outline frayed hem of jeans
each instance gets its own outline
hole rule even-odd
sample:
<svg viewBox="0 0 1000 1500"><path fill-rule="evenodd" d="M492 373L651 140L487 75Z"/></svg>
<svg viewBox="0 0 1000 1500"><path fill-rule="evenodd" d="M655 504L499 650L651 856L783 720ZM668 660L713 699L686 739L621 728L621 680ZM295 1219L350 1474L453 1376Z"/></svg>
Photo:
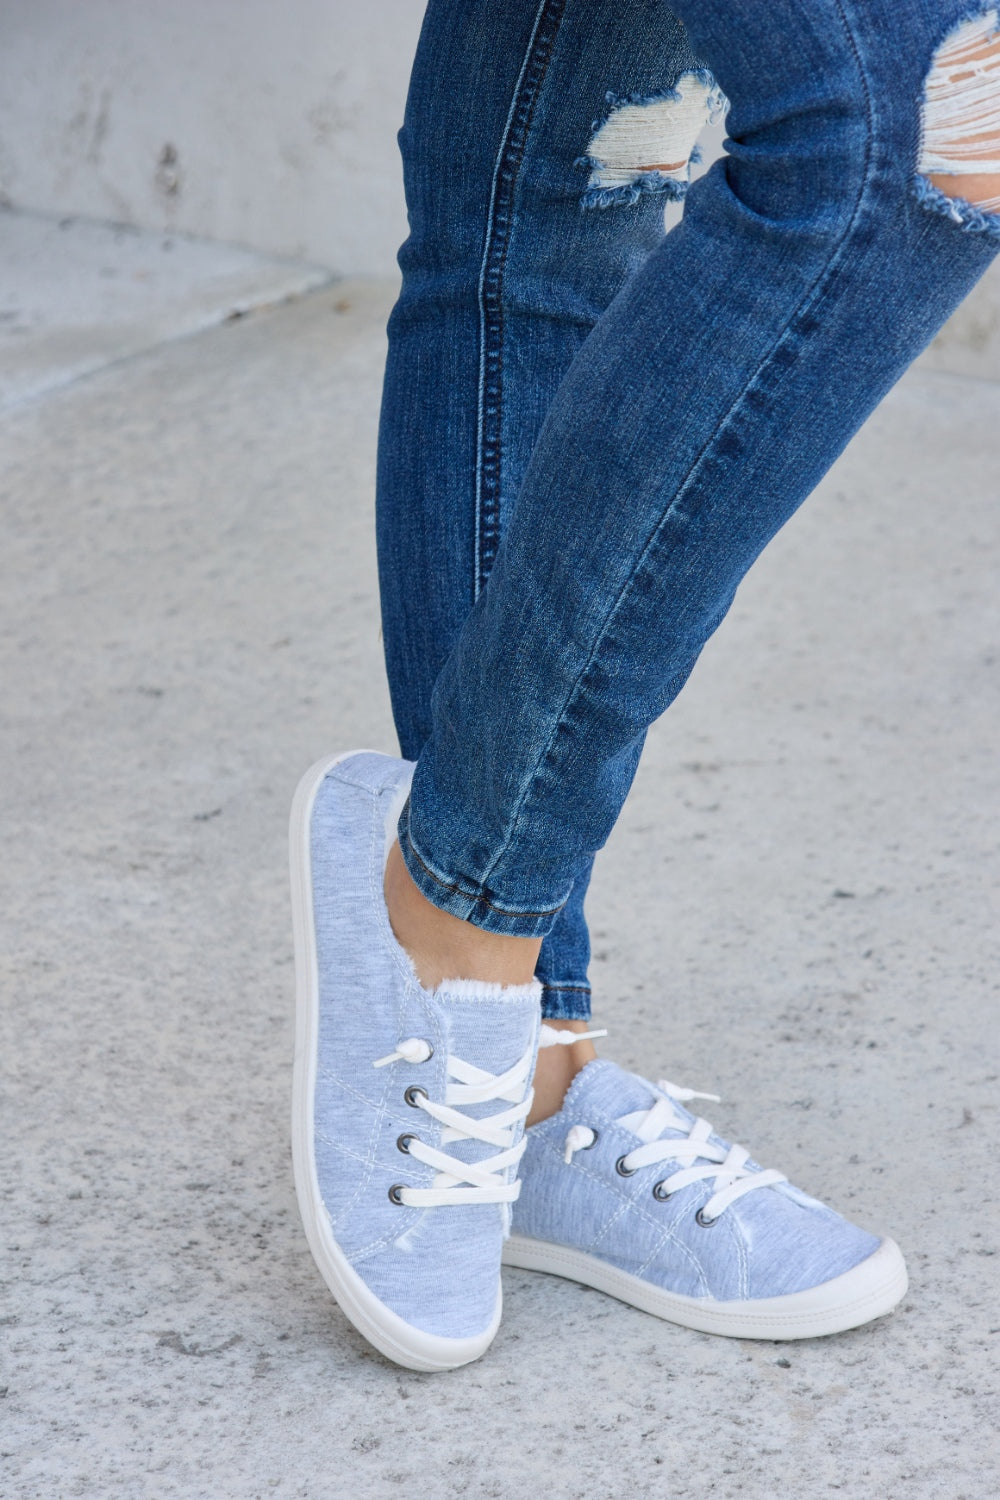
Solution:
<svg viewBox="0 0 1000 1500"><path fill-rule="evenodd" d="M681 125L677 152L667 151L667 160L678 156L678 167L669 171L661 171L638 162L632 171L618 162L612 171L600 153L599 144L613 126L616 117L633 110L644 111L665 103L682 103L685 97L684 85L699 85L705 92L701 101L702 119L696 123L696 131L723 118L728 108L728 102L708 68L696 68L681 73L672 86L650 92L621 95L610 92L605 95L607 110L604 118L593 120L591 139L587 152L576 160L575 165L589 171L590 181L581 195L581 207L586 210L635 205L645 195L655 195L681 201L687 192L691 166L702 159L697 143ZM619 180L601 181L604 172ZM664 160L663 155L656 151L651 160Z"/></svg>
<svg viewBox="0 0 1000 1500"><path fill-rule="evenodd" d="M581 207L585 209L597 209L635 205L644 195L658 194L675 201L682 200L686 195L690 184L686 181L679 181L660 172L650 171L628 183L609 187L587 187L581 196ZM576 163L590 170L598 165L592 158L583 157Z"/></svg>
<svg viewBox="0 0 1000 1500"><path fill-rule="evenodd" d="M973 203L959 197L949 197L921 173L915 173L913 180L913 189L918 201L926 209L947 218L964 232L983 234L990 238L1000 239L1000 214L985 211Z"/></svg>
<svg viewBox="0 0 1000 1500"><path fill-rule="evenodd" d="M679 101L682 97L680 85L684 79L693 79L704 85L709 92L709 110L708 123L715 124L728 110L729 102L718 85L710 68L687 69L680 74L672 86L644 93L638 92L627 95L617 95L611 90L604 96L608 109L605 118L592 121L592 133L596 133L616 110L630 106L647 106L668 100Z"/></svg>

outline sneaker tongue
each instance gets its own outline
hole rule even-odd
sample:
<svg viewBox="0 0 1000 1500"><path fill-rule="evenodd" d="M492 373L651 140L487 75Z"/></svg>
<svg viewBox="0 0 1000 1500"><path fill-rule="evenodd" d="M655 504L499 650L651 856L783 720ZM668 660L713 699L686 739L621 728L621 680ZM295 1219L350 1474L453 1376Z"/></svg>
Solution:
<svg viewBox="0 0 1000 1500"><path fill-rule="evenodd" d="M540 985L536 982L521 986L504 987L471 981L449 980L440 987L434 997L444 1024L451 1053L469 1063L498 1075L513 1066L522 1056L531 1043L538 1024ZM500 1107L494 1104L492 1113Z"/></svg>
<svg viewBox="0 0 1000 1500"><path fill-rule="evenodd" d="M509 987L452 980L441 985L434 997L445 1029L449 1053L496 1076L504 1073L520 1060L536 1036L540 1009L540 987L536 982L528 985ZM498 1147L472 1139L449 1143L444 1149L461 1161L476 1162L496 1154ZM485 1119L502 1113L518 1101L494 1098L483 1102L461 1105L461 1112L471 1119Z"/></svg>
<svg viewBox="0 0 1000 1500"><path fill-rule="evenodd" d="M586 1065L575 1078L564 1105L564 1111L585 1124L597 1126L614 1122L642 1137L642 1125L651 1108L662 1097L647 1080L628 1072L608 1060L599 1059ZM686 1131L690 1125L692 1117L678 1105L671 1101L673 1117L669 1124ZM654 1131L652 1139L661 1133L663 1126Z"/></svg>

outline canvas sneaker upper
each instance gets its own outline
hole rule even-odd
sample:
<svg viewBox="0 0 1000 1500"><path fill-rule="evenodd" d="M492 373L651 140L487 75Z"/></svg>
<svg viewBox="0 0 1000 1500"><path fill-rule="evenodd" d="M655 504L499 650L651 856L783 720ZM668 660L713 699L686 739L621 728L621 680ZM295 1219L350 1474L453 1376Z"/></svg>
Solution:
<svg viewBox="0 0 1000 1500"><path fill-rule="evenodd" d="M413 767L385 756L363 751L316 768L304 780L293 816L292 850L299 1007L293 1135L300 1206L316 1261L347 1315L389 1356L419 1368L445 1368L481 1354L498 1326L500 1250L515 1197L538 1038L540 988L451 981L432 993L422 987L390 928L383 895L384 853Z"/></svg>
<svg viewBox="0 0 1000 1500"><path fill-rule="evenodd" d="M805 1336L850 1326L889 1309L906 1290L905 1269L896 1246L857 1227L830 1208L791 1185L780 1171L761 1168L743 1147L730 1145L684 1105L700 1095L666 1082L655 1085L603 1059L589 1063L576 1077L559 1112L529 1130L521 1195L513 1210L513 1236L504 1258L511 1263L557 1272L598 1286L662 1316L721 1333L775 1338Z"/></svg>

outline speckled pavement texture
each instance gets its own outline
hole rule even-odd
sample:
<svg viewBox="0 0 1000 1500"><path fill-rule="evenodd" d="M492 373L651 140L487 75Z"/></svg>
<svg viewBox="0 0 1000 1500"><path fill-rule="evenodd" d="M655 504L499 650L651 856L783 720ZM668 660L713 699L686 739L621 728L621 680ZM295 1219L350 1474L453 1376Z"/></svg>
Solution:
<svg viewBox="0 0 1000 1500"><path fill-rule="evenodd" d="M997 1174L1000 617L1000 392L994 383L911 371L755 570L680 701L652 735L639 779L593 887L596 975L607 1056L725 1096L711 1117L757 1156L905 1248L913 1290L893 1317L834 1339L782 1346L719 1340L673 1327L564 1281L507 1273L505 1323L486 1358L449 1376L414 1375L389 1366L347 1326L314 1270L296 1215L288 1140L293 994L285 848L287 807L301 771L322 753L360 745L395 747L381 668L372 531L372 471L387 288L350 283L161 347L22 406L2 419L4 966L1 1491L10 1500L63 1497L346 1497L752 1500L833 1495L977 1500L1000 1488Z"/></svg>

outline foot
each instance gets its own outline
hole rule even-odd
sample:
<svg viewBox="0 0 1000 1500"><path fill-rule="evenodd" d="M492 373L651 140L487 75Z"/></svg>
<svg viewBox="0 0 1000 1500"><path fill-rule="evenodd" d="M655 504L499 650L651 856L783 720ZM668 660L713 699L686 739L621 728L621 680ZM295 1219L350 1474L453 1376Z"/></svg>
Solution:
<svg viewBox="0 0 1000 1500"><path fill-rule="evenodd" d="M450 980L431 991L422 986L391 929L383 895L384 862L412 769L407 763L365 751L322 763L306 774L295 797L290 828L298 1001L292 1125L295 1180L304 1226L317 1266L347 1317L379 1350L398 1363L416 1370L448 1370L477 1358L490 1344L500 1321L500 1252L513 1199L537 1046L540 986Z"/></svg>
<svg viewBox="0 0 1000 1500"><path fill-rule="evenodd" d="M657 1087L603 1059L587 1064L575 1078L558 1113L529 1130L521 1195L513 1211L512 1233L503 1250L506 1264L558 1274L597 1288L662 1318L697 1329L735 1337L781 1340L813 1337L855 1327L888 1312L906 1294L907 1280L902 1254L892 1240L879 1240L789 1184L780 1172L762 1170L741 1147L730 1146L684 1108L682 1100L707 1096L664 1083Z"/></svg>

